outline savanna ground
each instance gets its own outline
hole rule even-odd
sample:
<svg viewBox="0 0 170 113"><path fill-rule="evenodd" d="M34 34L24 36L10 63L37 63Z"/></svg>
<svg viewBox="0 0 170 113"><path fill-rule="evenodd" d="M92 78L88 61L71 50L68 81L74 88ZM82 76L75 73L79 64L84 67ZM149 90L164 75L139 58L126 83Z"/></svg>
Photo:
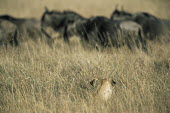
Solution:
<svg viewBox="0 0 170 113"><path fill-rule="evenodd" d="M150 53L148 54L138 51L134 53L131 52L125 47L118 50L114 49L107 49L104 51L91 50L82 48L78 40L74 37L71 43L71 47L63 43L62 39L57 41L52 49L43 43L35 43L31 41L24 43L19 47L6 50L3 48L0 49L0 112L3 113L169 113L170 111L170 43L157 43L159 42L150 43ZM54 0L0 0L0 14L10 14L19 17L34 17L39 18L42 14L44 10L44 6L47 6L51 9L61 10L68 9L76 11L84 16L88 17L98 15L103 15L109 17L116 4L123 5L125 10L133 12L142 11L146 11L159 17L163 18L170 19L170 15L169 11L170 1L166 0L97 0L88 0L84 1L78 0L64 0L60 1ZM114 92L111 98L106 102L99 100L96 101L91 94L91 92L84 87L88 87L89 81L95 78L113 78L117 83L114 89Z"/></svg>

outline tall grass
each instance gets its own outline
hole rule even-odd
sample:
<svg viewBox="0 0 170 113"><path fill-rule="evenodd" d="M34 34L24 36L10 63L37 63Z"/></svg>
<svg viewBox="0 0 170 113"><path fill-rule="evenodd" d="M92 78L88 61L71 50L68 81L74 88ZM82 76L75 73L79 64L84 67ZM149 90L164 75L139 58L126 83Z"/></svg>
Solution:
<svg viewBox="0 0 170 113"><path fill-rule="evenodd" d="M169 100L170 60L170 45L155 45L151 48L156 48L148 55L139 51L138 53L133 53L124 48L117 50L114 49L101 52L94 50L89 50L83 49L77 41L73 41L71 47L69 47L62 43L55 44L58 45L52 49L44 44L36 44L32 42L25 43L22 47L8 49L8 50L1 49L0 52L1 55L0 60L0 88L1 92L0 99L0 111L6 113L28 113L32 112L43 113L63 112L92 113L96 112L99 113L111 112L118 113L142 113L169 112ZM112 96L107 103L99 100L96 101L91 95L92 91L85 88L90 86L89 82L94 78L113 78L117 83Z"/></svg>
<svg viewBox="0 0 170 113"><path fill-rule="evenodd" d="M64 44L62 40L57 40L55 46L52 48L48 47L45 43L36 43L31 41L24 43L19 47L14 48L10 47L6 50L5 48L0 48L0 112L3 113L169 113L170 111L170 81L170 44L149 43L151 49L149 54L138 51L134 53L131 52L125 47L118 49L107 49L104 51L91 50L83 48L77 39L73 38L70 46ZM56 0L42 1L38 0L34 1L14 0L12 3L11 0L1 0L0 3L1 14L7 13L22 17L39 17L43 11L44 4L50 6L48 7L61 10L66 9L72 9L80 13L85 16L97 15L99 14L107 16L111 13L114 8L115 3L124 4L125 10L126 8L130 11L140 11L145 10L161 17L161 16L167 18L170 16L165 11L166 7L158 9L159 6L166 6L166 3L158 1L153 2L149 1L144 2L136 0L127 1L123 0L119 1L111 0L104 1L100 0L98 2L88 0L83 2L78 0L70 1L69 0L63 1L54 1ZM112 97L106 102L100 100L96 100L92 95L93 91L88 88L90 84L88 83L94 78L112 78L117 82ZM134 3L133 7L129 4L133 2Z"/></svg>

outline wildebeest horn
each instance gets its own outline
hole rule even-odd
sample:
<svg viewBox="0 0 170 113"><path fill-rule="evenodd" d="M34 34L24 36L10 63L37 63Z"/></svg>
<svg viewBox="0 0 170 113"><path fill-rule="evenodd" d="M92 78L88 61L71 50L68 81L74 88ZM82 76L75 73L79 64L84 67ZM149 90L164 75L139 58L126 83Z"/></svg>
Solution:
<svg viewBox="0 0 170 113"><path fill-rule="evenodd" d="M49 8L48 10L47 6L45 6L45 12L49 12Z"/></svg>
<svg viewBox="0 0 170 113"><path fill-rule="evenodd" d="M121 9L123 12L124 10L124 6L122 4Z"/></svg>
<svg viewBox="0 0 170 113"><path fill-rule="evenodd" d="M119 4L116 4L115 9L115 10L119 10L118 9Z"/></svg>

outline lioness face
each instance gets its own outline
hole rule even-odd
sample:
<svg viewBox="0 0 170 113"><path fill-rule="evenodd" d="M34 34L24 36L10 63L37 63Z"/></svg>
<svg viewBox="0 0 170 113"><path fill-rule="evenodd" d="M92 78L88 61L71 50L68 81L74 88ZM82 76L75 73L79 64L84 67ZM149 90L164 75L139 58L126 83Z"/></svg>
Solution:
<svg viewBox="0 0 170 113"><path fill-rule="evenodd" d="M90 83L97 91L96 95L95 96L95 97L99 97L105 100L108 100L109 97L111 97L113 90L114 85L115 87L116 82L114 80L108 79L100 79L102 80L97 79L93 79Z"/></svg>

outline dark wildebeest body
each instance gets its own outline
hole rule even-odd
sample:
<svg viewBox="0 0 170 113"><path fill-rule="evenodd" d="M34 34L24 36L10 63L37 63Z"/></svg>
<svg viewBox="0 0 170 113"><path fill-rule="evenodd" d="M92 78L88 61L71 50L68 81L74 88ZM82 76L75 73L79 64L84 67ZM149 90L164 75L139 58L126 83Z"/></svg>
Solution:
<svg viewBox="0 0 170 113"><path fill-rule="evenodd" d="M141 25L143 29L144 34L146 38L152 40L157 39L155 38L162 35L166 35L167 33L167 29L168 27L164 24L163 24L162 20L148 13L143 12L137 13L131 14L133 13L126 12L124 11L120 11L116 9L112 14L111 17L112 20L130 20L135 22Z"/></svg>
<svg viewBox="0 0 170 113"><path fill-rule="evenodd" d="M43 38L48 41L48 45L50 41L51 43L52 41L52 39L46 36L41 30L41 25L40 21L37 20L33 18L28 19L22 18L15 18L11 16L7 15L2 15L1 14L0 19L8 21L16 25L18 30L18 34L17 38L18 42L22 42L29 39L30 37L33 40L37 41L37 39L41 38L41 39Z"/></svg>
<svg viewBox="0 0 170 113"><path fill-rule="evenodd" d="M154 16L150 14L146 13L137 13L135 14L134 14L132 18L133 18L134 21L140 24L143 28L144 34L146 34L146 37L151 40L153 40L162 35L166 35L167 31L167 27L163 24L161 20Z"/></svg>
<svg viewBox="0 0 170 113"><path fill-rule="evenodd" d="M14 24L8 21L5 20L1 20L0 18L0 45L6 46L6 48L9 43L11 46L17 46L18 45L17 36L18 31L17 30L17 26Z"/></svg>
<svg viewBox="0 0 170 113"><path fill-rule="evenodd" d="M135 26L135 28L132 24L133 22L130 23L126 22L125 22L121 24L121 21L111 21L110 19L103 17L93 17L89 19L85 18L78 14L74 12L70 11L59 12L55 11L50 11L46 10L42 17L41 21L42 23L42 29L45 29L46 27L50 27L57 32L59 32L62 36L63 37L65 42L69 42L69 37L76 35L80 37L82 42L85 42L93 46L100 45L98 46L104 47L108 47L113 46L118 48L126 43L131 50L133 48L132 45L132 44L129 43L133 41L131 40L130 42L126 35L136 34L135 44L133 44L133 46L138 42L144 42L141 35L141 28L139 28L139 25ZM120 32L124 34L124 37L123 41L119 41L120 39L120 37L118 35L118 31L122 31ZM132 29L128 30L126 26L124 25L128 23ZM143 44L142 43L143 49L145 44ZM141 41L136 41L136 40L140 40ZM133 26L134 28L131 27ZM138 29L136 30L133 29Z"/></svg>
<svg viewBox="0 0 170 113"><path fill-rule="evenodd" d="M41 19L41 26L44 32L46 32L48 34L50 34L45 31L47 30L45 29L49 27L51 28L56 32L60 33L61 37L63 37L65 29L66 29L66 27L72 24L76 21L79 20L83 20L84 18L80 15L72 11L65 11L61 12L57 11L49 11L47 8L46 10L43 14L43 15ZM69 40L65 39L63 39L67 42Z"/></svg>
<svg viewBox="0 0 170 113"><path fill-rule="evenodd" d="M75 35L79 36L81 39L81 40L91 44L95 46L96 44L103 47L110 46L109 44L109 40L115 39L115 41L110 41L112 42L116 42L116 38L110 38L113 37L115 34L116 36L115 32L117 29L116 25L111 21L108 21L108 19L103 17L94 17L92 18L83 20L79 20L74 23L74 24L67 26L66 31L65 29L64 37L67 39L72 36ZM116 46L116 43L112 45Z"/></svg>
<svg viewBox="0 0 170 113"><path fill-rule="evenodd" d="M142 34L142 27L136 23L132 21L113 21L105 17L101 17L99 16L97 17L93 17L89 19L76 21L75 23L67 27L67 28L64 34L65 34L64 37L67 38L74 35L81 37L81 40L86 42L91 45L94 46L98 45L102 47L108 47L112 46L118 48L124 45L126 45L132 50L136 45L139 49L139 45L141 44L144 51L147 51L146 45L146 41L143 39Z"/></svg>

